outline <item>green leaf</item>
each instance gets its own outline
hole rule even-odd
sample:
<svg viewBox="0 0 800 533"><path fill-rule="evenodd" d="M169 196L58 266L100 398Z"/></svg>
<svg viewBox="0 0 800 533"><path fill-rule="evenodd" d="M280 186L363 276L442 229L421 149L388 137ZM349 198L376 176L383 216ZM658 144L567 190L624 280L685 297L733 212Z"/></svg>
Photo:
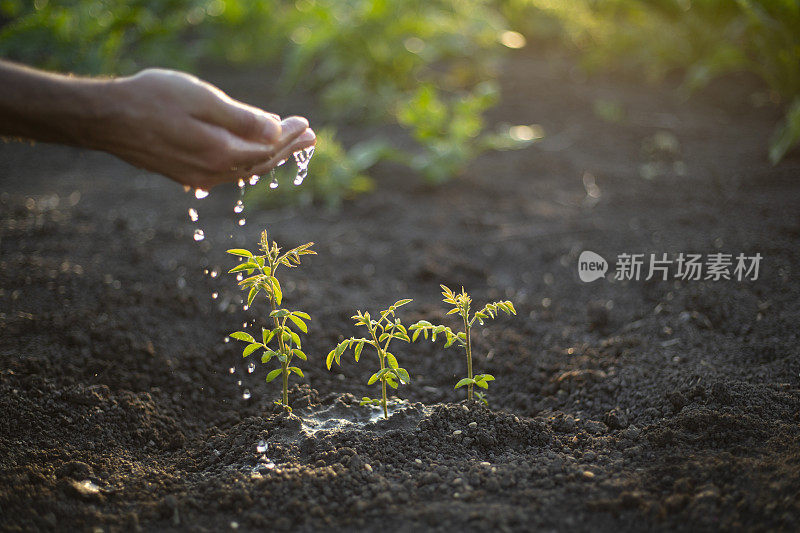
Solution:
<svg viewBox="0 0 800 533"><path fill-rule="evenodd" d="M356 345L354 352L355 357L355 361L358 362L365 342L362 338Z"/></svg>
<svg viewBox="0 0 800 533"><path fill-rule="evenodd" d="M397 383L392 375L388 375L385 379L386 383L391 387L395 389L399 388Z"/></svg>
<svg viewBox="0 0 800 533"><path fill-rule="evenodd" d="M247 300L247 306L250 307L260 289L259 290L258 286L252 286L250 290Z"/></svg>
<svg viewBox="0 0 800 533"><path fill-rule="evenodd" d="M270 382L282 374L283 370L282 368L277 368L269 373L266 378L266 382Z"/></svg>
<svg viewBox="0 0 800 533"><path fill-rule="evenodd" d="M410 376L408 372L403 368L395 368L395 373L398 377L402 383L409 383L410 381Z"/></svg>
<svg viewBox="0 0 800 533"><path fill-rule="evenodd" d="M260 343L254 342L245 347L243 351L243 357L247 357L248 356L258 349L262 347L265 347Z"/></svg>
<svg viewBox="0 0 800 533"><path fill-rule="evenodd" d="M255 342L255 339L249 334L245 332L238 331L229 335L231 338L251 343Z"/></svg>
<svg viewBox="0 0 800 533"><path fill-rule="evenodd" d="M269 330L265 328L262 327L262 341L265 347L267 346L267 345L273 337L275 333L273 330Z"/></svg>
<svg viewBox="0 0 800 533"><path fill-rule="evenodd" d="M266 363L270 361L272 357L274 357L278 353L272 350L267 350L262 354L261 361L262 363Z"/></svg>
<svg viewBox="0 0 800 533"><path fill-rule="evenodd" d="M477 386L486 389L488 389L488 383L485 381L480 381L476 380L475 383Z"/></svg>
<svg viewBox="0 0 800 533"><path fill-rule="evenodd" d="M302 350L298 349L293 349L292 352L294 355L305 361L307 360L307 356L306 355Z"/></svg>
<svg viewBox="0 0 800 533"><path fill-rule="evenodd" d="M302 348L300 338L298 334L292 331L290 331L290 333L292 341L297 348Z"/></svg>
<svg viewBox="0 0 800 533"><path fill-rule="evenodd" d="M475 376L475 380L478 381L494 381L495 379L493 375L489 374L482 374Z"/></svg>
<svg viewBox="0 0 800 533"><path fill-rule="evenodd" d="M289 314L288 317L291 321L295 323L300 330L305 333L309 332L307 326L303 320L299 318L292 314Z"/></svg>
<svg viewBox="0 0 800 533"><path fill-rule="evenodd" d="M329 352L326 358L326 365L328 370L332 369L331 368L332 363L336 356L335 351L336 353L336 348L335 348Z"/></svg>
<svg viewBox="0 0 800 533"><path fill-rule="evenodd" d="M402 300L398 300L395 304L392 305L393 308L397 308L407 304L411 302L413 300L411 299L400 299Z"/></svg>
<svg viewBox="0 0 800 533"><path fill-rule="evenodd" d="M376 372L370 377L367 383L367 385L371 385L375 383L379 378L378 372Z"/></svg>
<svg viewBox="0 0 800 533"><path fill-rule="evenodd" d="M288 370L295 373L301 377L304 377L302 372L298 367L292 366L293 367L289 367Z"/></svg>
<svg viewBox="0 0 800 533"><path fill-rule="evenodd" d="M225 252L227 253L238 256L247 257L253 257L253 254L249 251L245 249L230 249Z"/></svg>
<svg viewBox="0 0 800 533"><path fill-rule="evenodd" d="M257 263L251 261L247 261L239 264L228 271L228 273L232 273L244 271L249 270L253 270L257 268Z"/></svg>
<svg viewBox="0 0 800 533"><path fill-rule="evenodd" d="M271 284L273 294L277 305L281 305L282 299L282 290L278 279L273 276L269 276L269 280Z"/></svg>
<svg viewBox="0 0 800 533"><path fill-rule="evenodd" d="M394 369L398 368L398 363L396 358L393 354L389 353L386 353L386 357L389 365L389 367Z"/></svg>
<svg viewBox="0 0 800 533"><path fill-rule="evenodd" d="M269 316L272 317L278 318L282 318L288 315L289 315L289 311L285 309L278 309L276 310L271 312Z"/></svg>
<svg viewBox="0 0 800 533"><path fill-rule="evenodd" d="M459 312L461 310L458 308L454 308L447 312L446 315L449 315L454 314Z"/></svg>
<svg viewBox="0 0 800 533"><path fill-rule="evenodd" d="M467 378L463 378L456 384L454 388L457 389L463 386L471 384L475 384L474 379Z"/></svg>
<svg viewBox="0 0 800 533"><path fill-rule="evenodd" d="M295 311L291 313L293 314L293 315L306 320L311 320L311 319L310 315L304 312L300 311Z"/></svg>
<svg viewBox="0 0 800 533"><path fill-rule="evenodd" d="M419 336L422 332L424 330L420 329L416 329L413 334L412 337L412 341L416 341Z"/></svg>

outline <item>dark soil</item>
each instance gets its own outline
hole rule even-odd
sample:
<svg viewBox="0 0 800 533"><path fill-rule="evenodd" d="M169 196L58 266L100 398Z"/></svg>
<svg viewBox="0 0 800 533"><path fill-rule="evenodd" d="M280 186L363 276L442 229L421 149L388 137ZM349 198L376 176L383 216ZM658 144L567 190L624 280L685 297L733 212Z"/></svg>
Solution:
<svg viewBox="0 0 800 533"><path fill-rule="evenodd" d="M381 167L377 192L351 202L338 214L307 207L251 212L240 230L231 211L236 187L221 188L199 203L170 181L138 171L108 156L59 147L9 144L0 147L0 527L5 530L258 530L345 531L495 530L626 531L673 530L798 530L800 523L800 365L798 354L800 231L800 160L796 151L776 168L765 162L765 143L780 112L750 105L751 82L728 78L687 102L677 101L673 84L647 88L633 79L582 79L569 59L519 55L503 77L505 103L492 114L495 121L542 124L547 136L528 150L484 155L460 179L431 190L401 167ZM438 284L467 288L477 302L509 297L517 304L518 317L497 319L475 335L476 369L497 376L489 390L490 408L464 402L452 385L465 374L463 354L425 341L395 351L413 377L389 421L374 420L355 400L376 390L364 384L377 365L367 354L357 366L347 354L340 367L327 372L323 358L341 337L358 334L349 318L356 309L377 310L404 296L415 299L400 315L407 323L420 319L445 320ZM290 391L294 415L282 414L272 403L279 395L279 383L264 384L265 366L249 374L237 343L222 340L251 316L240 309L231 276L210 279L202 269L233 265L221 252L230 242L253 247L262 228L286 246L314 240L319 254L283 275L286 304L313 315L303 379ZM576 257L588 248L613 261L619 253L761 253L764 258L756 281L579 281ZM223 72L211 78L236 96L267 106L259 75ZM593 112L597 100L617 101L626 111L621 123L605 122ZM197 245L185 211L196 204L208 239ZM587 196L586 173L594 175L600 197ZM350 129L344 137L355 141L364 133ZM269 106L282 114L303 107Z"/></svg>

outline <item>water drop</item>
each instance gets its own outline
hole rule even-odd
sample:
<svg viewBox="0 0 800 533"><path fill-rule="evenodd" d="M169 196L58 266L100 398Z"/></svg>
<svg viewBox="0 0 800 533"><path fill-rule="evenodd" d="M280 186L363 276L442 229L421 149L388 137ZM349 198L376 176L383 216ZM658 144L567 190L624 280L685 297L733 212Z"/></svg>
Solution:
<svg viewBox="0 0 800 533"><path fill-rule="evenodd" d="M218 275L218 271L214 270L211 270L209 275L210 275L211 278L216 278Z"/></svg>
<svg viewBox="0 0 800 533"><path fill-rule="evenodd" d="M239 226L244 226L246 224L246 220L247 219L243 218L239 220L238 223Z"/></svg>
<svg viewBox="0 0 800 533"><path fill-rule="evenodd" d="M219 292L213 292L211 296L213 300L214 299L217 299L219 294L217 293Z"/></svg>
<svg viewBox="0 0 800 533"><path fill-rule="evenodd" d="M230 339L229 337L225 337L223 342L225 343L229 343Z"/></svg>
<svg viewBox="0 0 800 533"><path fill-rule="evenodd" d="M243 277L244 276L240 273L236 276L237 281L242 281Z"/></svg>
<svg viewBox="0 0 800 533"><path fill-rule="evenodd" d="M241 386L242 385L242 381L240 380L237 381L237 386Z"/></svg>
<svg viewBox="0 0 800 533"><path fill-rule="evenodd" d="M281 159L276 165L276 167L279 167L285 164L286 163L286 159Z"/></svg>
<svg viewBox="0 0 800 533"><path fill-rule="evenodd" d="M244 179L239 179L238 182L238 186L240 189L244 187L245 186L245 182Z"/></svg>
<svg viewBox="0 0 800 533"><path fill-rule="evenodd" d="M209 274L209 270L208 269L204 269L204 274Z"/></svg>
<svg viewBox="0 0 800 533"><path fill-rule="evenodd" d="M299 186L307 176L309 163L314 153L314 146L294 153L293 156L297 165L297 174L293 183L295 186Z"/></svg>
<svg viewBox="0 0 800 533"><path fill-rule="evenodd" d="M253 373L255 369L255 363L251 361L247 368L248 373Z"/></svg>
<svg viewBox="0 0 800 533"><path fill-rule="evenodd" d="M194 233L193 237L195 241L201 241L205 238L204 231L200 229L196 229Z"/></svg>
<svg viewBox="0 0 800 533"><path fill-rule="evenodd" d="M249 180L250 185L254 185L258 182L260 178L259 176L254 174L254 175L251 176Z"/></svg>
<svg viewBox="0 0 800 533"><path fill-rule="evenodd" d="M267 443L263 440L259 440L256 447L256 451L259 453L265 453L267 450Z"/></svg>
<svg viewBox="0 0 800 533"><path fill-rule="evenodd" d="M242 397L244 400L249 400L251 396L249 389L245 389L243 392Z"/></svg>
<svg viewBox="0 0 800 533"><path fill-rule="evenodd" d="M249 307L248 305L244 305L242 309L245 311L246 311L250 308Z"/></svg>
<svg viewBox="0 0 800 533"><path fill-rule="evenodd" d="M236 373L235 372L235 367L230 367L229 369L229 373L232 374Z"/></svg>
<svg viewBox="0 0 800 533"><path fill-rule="evenodd" d="M188 213L189 217L192 222L197 222L199 217L198 214L197 210L193 208L189 208Z"/></svg>
<svg viewBox="0 0 800 533"><path fill-rule="evenodd" d="M241 200L238 200L234 208L234 212L237 213L237 214L242 212L244 208L243 204Z"/></svg>
<svg viewBox="0 0 800 533"><path fill-rule="evenodd" d="M278 178L273 178L269 186L272 189L276 189L279 185L277 179Z"/></svg>
<svg viewBox="0 0 800 533"><path fill-rule="evenodd" d="M247 321L244 322L242 327L245 328L247 327Z"/></svg>
<svg viewBox="0 0 800 533"><path fill-rule="evenodd" d="M205 198L209 195L209 191L200 188L196 188L195 191L195 196L197 199L201 199Z"/></svg>

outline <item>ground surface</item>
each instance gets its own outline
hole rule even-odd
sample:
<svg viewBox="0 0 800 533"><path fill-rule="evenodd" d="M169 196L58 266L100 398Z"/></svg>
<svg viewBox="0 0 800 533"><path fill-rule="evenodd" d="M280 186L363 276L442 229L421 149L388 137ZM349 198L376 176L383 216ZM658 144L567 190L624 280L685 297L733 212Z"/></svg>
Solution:
<svg viewBox="0 0 800 533"><path fill-rule="evenodd" d="M676 101L672 85L647 89L634 80L582 79L570 60L520 55L503 78L505 100L493 120L542 124L546 138L525 151L485 155L459 181L428 191L401 168L383 167L378 192L353 201L338 215L305 208L250 212L242 230L230 209L237 192L220 189L199 203L175 185L101 155L48 146L0 145L0 528L7 530L242 530L421 531L554 529L564 531L718 530L797 530L800 526L800 361L798 351L800 232L800 160L796 151L775 169L764 162L765 141L779 113L750 105L748 80L730 79L686 103ZM497 376L489 391L491 409L464 403L452 384L465 373L463 357L457 350L421 342L396 351L414 381L398 392L407 401L390 418L353 429L314 432L297 415L368 417L355 404L376 364L366 355L358 366L346 355L342 367L328 373L323 358L341 336L357 334L349 319L356 308L375 310L403 296L416 299L400 315L407 323L422 318L444 320L437 284L464 285L478 302L510 297L520 314L498 320L475 336L476 368ZM249 375L236 345L221 340L250 316L235 305L231 276L210 279L202 269L231 267L220 253L231 241L251 247L264 226L283 244L316 241L319 254L285 275L286 303L313 315L303 381L290 394L296 416L281 415L271 407L279 387L264 383L264 366ZM577 256L587 248L613 261L618 253L761 253L764 258L757 281L578 281ZM221 73L213 79L237 96L266 105L257 76ZM604 122L594 111L598 100L623 104L623 122ZM198 245L185 211L196 205L207 239Z"/></svg>

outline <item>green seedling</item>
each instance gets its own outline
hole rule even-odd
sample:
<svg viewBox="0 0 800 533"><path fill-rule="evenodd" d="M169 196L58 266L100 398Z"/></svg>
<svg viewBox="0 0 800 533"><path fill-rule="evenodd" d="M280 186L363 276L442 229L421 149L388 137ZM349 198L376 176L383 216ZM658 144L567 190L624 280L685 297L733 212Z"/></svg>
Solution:
<svg viewBox="0 0 800 533"><path fill-rule="evenodd" d="M337 365L341 365L341 356L346 350L354 347L354 359L358 362L365 344L373 347L377 353L381 368L370 377L367 384L371 385L380 380L382 395L380 399L362 398L360 405L381 405L385 418L388 418L387 401L387 384L394 389L398 389L399 383L407 384L411 379L407 370L399 366L396 356L388 351L391 341L395 339L410 342L407 330L395 314L396 309L412 301L411 299L402 299L380 313L378 320L372 319L369 312L358 311L353 317L356 326L363 326L368 329L370 338L358 338L352 337L341 342L327 355L326 363L329 371L334 360Z"/></svg>
<svg viewBox="0 0 800 533"><path fill-rule="evenodd" d="M467 362L467 376L456 383L455 389L467 386L467 399L472 400L474 395L473 389L476 385L481 388L488 389L488 382L496 379L490 374L483 374L473 375L471 332L473 326L476 321L482 326L485 320L493 319L502 311L509 315L517 315L512 301L500 301L486 304L483 308L470 315L472 300L462 287L461 293L457 294L444 285L440 285L442 289L443 301L453 307L447 314L457 314L461 317L464 330L457 333L453 332L449 327L442 325L434 325L427 321L419 321L408 328L412 332L412 340L416 341L421 334L427 339L429 334L434 342L438 335L444 334L446 338L445 348L457 343L465 349ZM484 395L478 390L478 397L482 402L487 403Z"/></svg>
<svg viewBox="0 0 800 533"><path fill-rule="evenodd" d="M258 294L263 292L269 302L270 314L274 327L270 329L262 327L260 343L248 332L240 331L232 333L230 337L248 343L242 353L245 358L262 349L261 363L267 363L274 357L280 362L280 366L267 374L265 382L270 382L282 375L282 402L276 402L290 410L288 403L288 378L292 372L303 378L303 372L296 366L291 365L294 356L304 361L308 359L302 348L299 334L292 327L306 334L308 330L306 322L310 317L307 313L280 308L284 296L275 271L282 265L292 268L300 265L300 255L317 255L311 248L313 241L282 253L275 240L270 243L266 229L261 235L259 246L263 254L257 255L245 249L230 249L227 253L244 258L243 262L228 271L234 274L245 273L249 276L238 282L242 289L249 289L247 304L249 309Z"/></svg>

